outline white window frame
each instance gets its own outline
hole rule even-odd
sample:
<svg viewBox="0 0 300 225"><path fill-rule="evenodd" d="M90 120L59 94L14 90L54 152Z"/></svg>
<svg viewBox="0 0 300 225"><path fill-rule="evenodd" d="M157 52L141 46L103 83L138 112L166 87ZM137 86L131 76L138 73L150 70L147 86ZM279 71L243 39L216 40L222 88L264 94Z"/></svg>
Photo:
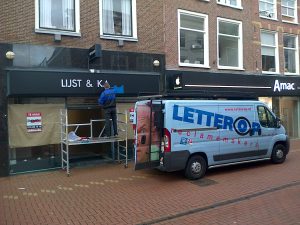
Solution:
<svg viewBox="0 0 300 225"><path fill-rule="evenodd" d="M237 1L237 5L234 5L230 4L230 0L217 0L217 4L218 4L234 8L239 9L243 9L241 4L241 0L235 0Z"/></svg>
<svg viewBox="0 0 300 225"><path fill-rule="evenodd" d="M39 26L40 22L39 20L40 16L39 8L39 0L35 0L35 32L38 33L57 34L68 36L81 36L80 29L80 0L74 0L75 14L75 31L70 31L56 30L44 28L40 28Z"/></svg>
<svg viewBox="0 0 300 225"><path fill-rule="evenodd" d="M194 12L178 9L178 16L177 14L178 22L178 58L179 66L193 67L204 68L210 68L209 65L209 44L208 39L209 41L208 32L208 15ZM180 31L181 29L180 24L181 14L183 14L191 16L200 17L204 19L204 33L203 37L204 39L203 43L205 47L204 48L204 64L196 64L186 63L182 63L180 59L181 54L180 53ZM199 30L195 30L184 28L186 30L198 31Z"/></svg>
<svg viewBox="0 0 300 225"><path fill-rule="evenodd" d="M291 23L298 23L298 13L297 0L294 0L294 7L283 6L282 2L283 3L281 0L281 7L290 8L294 9L295 14L294 15L294 16L285 15L282 13L283 18L284 17L293 18L293 21L283 20L285 19L281 20L284 22ZM282 10L280 11L282 12Z"/></svg>
<svg viewBox="0 0 300 225"><path fill-rule="evenodd" d="M217 45L218 69L222 69L239 70L244 70L243 65L243 35L242 22L240 21L217 17ZM219 65L219 26L219 22L225 22L229 23L238 24L239 25L239 29L238 46L238 51L239 55L238 62L238 67L227 66ZM236 38L236 36L229 35L225 34L221 34L221 36L234 37Z"/></svg>
<svg viewBox="0 0 300 225"><path fill-rule="evenodd" d="M293 34L284 33L283 36L290 36L295 37L295 48L290 48L284 47L284 43L283 46L283 51L286 49L295 50L295 61L296 71L295 73L285 72L283 73L286 75L299 75L299 49L298 36ZM284 70L285 68L285 61L284 62ZM284 52L283 53L284 56ZM285 56L284 59L285 60Z"/></svg>
<svg viewBox="0 0 300 225"><path fill-rule="evenodd" d="M265 11L261 11L260 7L259 10L259 14L261 18L263 18L273 20L277 20L277 0L273 0L273 3L271 3L265 0L259 0L259 4L261 2L269 4L273 4L273 11L274 17L270 17L270 15L273 13Z"/></svg>
<svg viewBox="0 0 300 225"><path fill-rule="evenodd" d="M131 0L132 8L132 35L131 37L125 36L113 35L103 34L103 30L102 21L103 23L102 14L102 0L99 0L99 16L100 34L100 38L106 39L119 40L134 41L138 41L137 34L137 17L136 4L136 0Z"/></svg>
<svg viewBox="0 0 300 225"><path fill-rule="evenodd" d="M261 47L270 47L275 48L275 70L274 72L270 71L263 71L262 69L262 73L265 74L279 74L280 70L279 72L279 58L278 37L278 32L266 30L261 30L260 33L260 39L261 37L261 33L270 33L275 35L275 46L271 45L263 45L261 40ZM261 56L262 58L262 53Z"/></svg>

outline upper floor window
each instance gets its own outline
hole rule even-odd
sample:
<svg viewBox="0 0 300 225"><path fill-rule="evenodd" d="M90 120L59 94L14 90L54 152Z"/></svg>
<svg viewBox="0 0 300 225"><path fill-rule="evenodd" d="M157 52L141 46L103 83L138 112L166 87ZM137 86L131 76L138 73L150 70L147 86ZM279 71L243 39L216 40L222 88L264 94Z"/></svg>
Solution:
<svg viewBox="0 0 300 225"><path fill-rule="evenodd" d="M80 35L79 8L79 0L36 0L36 17L35 28L36 32L49 33L60 33L66 35Z"/></svg>
<svg viewBox="0 0 300 225"><path fill-rule="evenodd" d="M136 0L100 0L100 33L102 37L122 39L137 39L136 22Z"/></svg>
<svg viewBox="0 0 300 225"><path fill-rule="evenodd" d="M282 0L281 3L282 20L284 21L291 22L297 22L297 0Z"/></svg>
<svg viewBox="0 0 300 225"><path fill-rule="evenodd" d="M285 34L283 36L284 60L285 70L286 75L287 74L298 74L299 72L299 68L298 45L298 40L297 36Z"/></svg>
<svg viewBox="0 0 300 225"><path fill-rule="evenodd" d="M217 0L218 3L224 5L233 7L237 8L241 8L241 0Z"/></svg>
<svg viewBox="0 0 300 225"><path fill-rule="evenodd" d="M204 67L209 67L209 58L208 53L209 55L208 40L208 16L203 14L196 13L182 10L178 10L178 28L179 26L178 34L179 64L181 66Z"/></svg>
<svg viewBox="0 0 300 225"><path fill-rule="evenodd" d="M218 67L222 69L243 69L243 57L242 34L242 22L238 21L231 20L218 18L218 54L219 58L218 63Z"/></svg>
<svg viewBox="0 0 300 225"><path fill-rule="evenodd" d="M261 31L261 48L262 66L262 70L263 72L274 73L279 73L279 69L278 52L278 40L277 33L273 32L263 31Z"/></svg>
<svg viewBox="0 0 300 225"><path fill-rule="evenodd" d="M277 12L276 14L277 9L276 4L276 0L259 0L259 13L261 17L275 19L277 18Z"/></svg>

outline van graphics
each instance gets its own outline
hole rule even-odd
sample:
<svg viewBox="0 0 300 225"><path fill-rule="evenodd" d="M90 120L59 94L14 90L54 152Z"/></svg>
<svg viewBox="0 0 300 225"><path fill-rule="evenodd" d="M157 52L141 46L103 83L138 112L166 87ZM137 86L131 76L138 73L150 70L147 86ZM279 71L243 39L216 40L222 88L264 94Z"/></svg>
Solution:
<svg viewBox="0 0 300 225"><path fill-rule="evenodd" d="M177 132L179 136L183 136L180 139L180 144L185 145L191 145L198 140L217 141L222 142L226 144L234 144L243 145L245 146L259 148L259 146L258 141L253 141L245 140L238 138L221 137L218 135L204 133L197 131L187 132L189 131L183 131L177 130L172 128L170 133L174 133L175 131L176 130L176 134Z"/></svg>
<svg viewBox="0 0 300 225"><path fill-rule="evenodd" d="M232 107L230 108L225 108L225 111L251 111L251 107Z"/></svg>
<svg viewBox="0 0 300 225"><path fill-rule="evenodd" d="M180 141L180 144L187 145L189 140L188 138L184 137L182 137Z"/></svg>
<svg viewBox="0 0 300 225"><path fill-rule="evenodd" d="M197 124L202 126L213 127L220 129L231 130L229 131L234 131L241 136L244 136L250 133L253 135L260 130L260 124L255 122L250 122L247 118L243 117L239 117L235 119L233 117L207 111L201 110L195 108L183 106L179 112L179 105L174 104L173 109L173 120L179 121L192 124Z"/></svg>
<svg viewBox="0 0 300 225"><path fill-rule="evenodd" d="M250 131L251 126L250 122L247 118L243 117L239 117L234 121L233 125L235 132L240 135L243 136L247 135Z"/></svg>

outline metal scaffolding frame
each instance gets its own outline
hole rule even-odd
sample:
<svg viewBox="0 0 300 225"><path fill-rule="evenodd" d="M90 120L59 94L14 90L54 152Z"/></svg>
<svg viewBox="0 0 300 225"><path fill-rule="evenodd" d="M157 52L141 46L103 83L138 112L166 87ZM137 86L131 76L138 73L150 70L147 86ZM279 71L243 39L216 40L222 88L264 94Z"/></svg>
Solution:
<svg viewBox="0 0 300 225"><path fill-rule="evenodd" d="M105 124L100 132L99 136L94 136L93 131L93 125L100 122L105 123L105 119L90 119L90 123L78 123L68 124L68 109L61 109L61 157L62 163L61 165L62 169L66 170L68 177L70 174L70 159L69 154L70 150L70 146L81 145L95 144L104 143L112 143L112 149L111 147L112 155L112 160L115 160L115 147L114 143L117 143L117 159L120 164L123 160L125 162L124 167L127 168L128 166L128 134L127 130L128 120L128 114L126 110L124 113L117 113L118 137L110 137L106 138L101 136L105 128ZM78 138L74 140L70 140L69 137L70 132L75 132L72 134L76 134L76 131L81 127L89 127L90 135L82 138L78 137ZM123 146L120 142L124 142Z"/></svg>

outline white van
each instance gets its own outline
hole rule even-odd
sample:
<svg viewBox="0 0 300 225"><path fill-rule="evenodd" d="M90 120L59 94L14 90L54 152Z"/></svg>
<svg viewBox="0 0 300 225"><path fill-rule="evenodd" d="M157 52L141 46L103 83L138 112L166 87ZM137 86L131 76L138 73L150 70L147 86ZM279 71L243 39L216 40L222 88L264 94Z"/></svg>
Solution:
<svg viewBox="0 0 300 225"><path fill-rule="evenodd" d="M208 100L146 100L138 101L135 106L136 120L135 169L151 168L156 167L164 171L169 171L185 170L186 177L190 179L198 179L204 176L208 168L261 160L270 160L274 163L283 163L289 151L289 139L284 128L280 123L280 121L265 104L259 101L232 101L226 100L222 101Z"/></svg>

